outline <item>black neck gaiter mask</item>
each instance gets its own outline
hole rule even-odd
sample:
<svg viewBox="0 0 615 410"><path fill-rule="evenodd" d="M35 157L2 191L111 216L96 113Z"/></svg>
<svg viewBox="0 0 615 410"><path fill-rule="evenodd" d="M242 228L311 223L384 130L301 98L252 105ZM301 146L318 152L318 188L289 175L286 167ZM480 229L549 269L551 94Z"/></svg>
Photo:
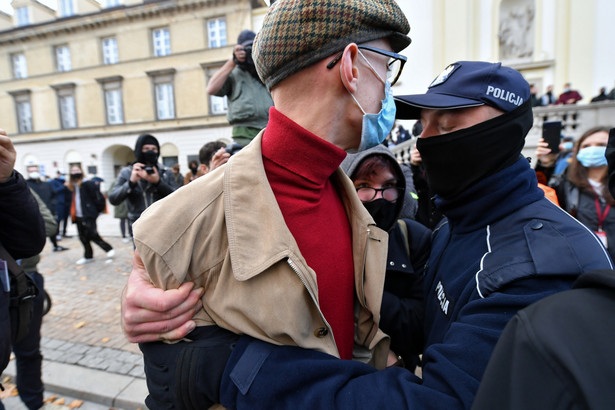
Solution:
<svg viewBox="0 0 615 410"><path fill-rule="evenodd" d="M443 198L450 198L462 192L479 181L511 165L517 161L525 142L525 137L533 125L533 115L530 100L510 112L468 128L462 129L448 134L417 139L417 147L420 153L430 188L434 193Z"/></svg>

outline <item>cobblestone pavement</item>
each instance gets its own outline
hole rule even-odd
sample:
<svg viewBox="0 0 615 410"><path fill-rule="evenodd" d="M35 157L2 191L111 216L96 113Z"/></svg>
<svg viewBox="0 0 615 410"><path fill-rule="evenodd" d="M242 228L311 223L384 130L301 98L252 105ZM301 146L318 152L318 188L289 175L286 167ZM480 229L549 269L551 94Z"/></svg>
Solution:
<svg viewBox="0 0 615 410"><path fill-rule="evenodd" d="M41 255L38 271L42 273L45 279L45 288L52 298L52 309L44 318L42 328L42 352L45 359L128 375L144 377L140 352L137 345L128 342L121 331L120 322L120 296L130 271L133 252L132 242L124 243L120 237L102 236L105 240L111 244L116 251L115 257L108 261L103 250L94 245L94 262L78 266L74 263L83 256L83 247L76 236L60 240L59 244L70 250L53 253L49 241ZM108 215L101 224L101 232L106 226Z"/></svg>

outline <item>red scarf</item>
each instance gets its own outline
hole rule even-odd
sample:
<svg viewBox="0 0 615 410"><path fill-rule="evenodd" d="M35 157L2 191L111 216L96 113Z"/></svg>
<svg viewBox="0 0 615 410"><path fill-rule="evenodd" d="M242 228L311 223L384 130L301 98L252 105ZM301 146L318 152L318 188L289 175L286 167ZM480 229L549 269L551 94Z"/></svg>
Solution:
<svg viewBox="0 0 615 410"><path fill-rule="evenodd" d="M262 139L262 149L265 172L287 225L308 265L316 272L319 291L318 296L320 308L333 331L341 359L351 359L354 339L354 281L351 228L342 201L332 181L332 175L346 156L345 151L307 131L272 107L267 127Z"/></svg>

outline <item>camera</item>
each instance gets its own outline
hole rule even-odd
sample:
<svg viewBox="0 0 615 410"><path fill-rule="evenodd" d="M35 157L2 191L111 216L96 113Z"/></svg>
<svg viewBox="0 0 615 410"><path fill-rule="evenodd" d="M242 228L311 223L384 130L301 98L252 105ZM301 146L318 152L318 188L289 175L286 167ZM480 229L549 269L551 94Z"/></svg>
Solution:
<svg viewBox="0 0 615 410"><path fill-rule="evenodd" d="M142 169L146 171L146 173L150 175L155 173L154 168L154 167L150 165L147 165L142 168Z"/></svg>
<svg viewBox="0 0 615 410"><path fill-rule="evenodd" d="M225 149L227 153L228 153L232 156L233 155L242 149L244 147L240 144L236 143L233 142L233 143L228 144Z"/></svg>

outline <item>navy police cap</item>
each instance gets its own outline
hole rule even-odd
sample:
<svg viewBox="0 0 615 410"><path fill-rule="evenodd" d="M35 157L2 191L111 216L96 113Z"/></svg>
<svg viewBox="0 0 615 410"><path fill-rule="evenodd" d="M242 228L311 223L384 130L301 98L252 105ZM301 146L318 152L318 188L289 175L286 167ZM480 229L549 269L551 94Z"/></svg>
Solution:
<svg viewBox="0 0 615 410"><path fill-rule="evenodd" d="M528 83L519 72L509 67L503 66L499 63L494 63L475 61L459 61L448 66L430 85L426 93L413 95L395 96L398 119L419 119L421 109L455 109L485 105L489 105L506 112L512 111L529 99L530 93Z"/></svg>

